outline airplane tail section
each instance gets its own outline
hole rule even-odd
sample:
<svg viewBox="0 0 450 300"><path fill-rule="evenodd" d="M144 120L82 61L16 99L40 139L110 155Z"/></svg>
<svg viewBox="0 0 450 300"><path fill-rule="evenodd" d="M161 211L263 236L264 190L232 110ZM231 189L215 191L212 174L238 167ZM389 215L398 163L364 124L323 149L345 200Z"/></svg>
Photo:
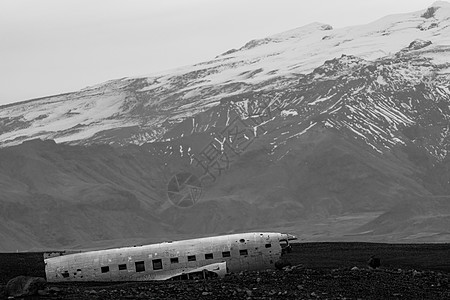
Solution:
<svg viewBox="0 0 450 300"><path fill-rule="evenodd" d="M57 251L45 252L43 253L44 259L44 260L49 258L61 256L77 253L81 253L83 251L67 251L63 250L65 251Z"/></svg>

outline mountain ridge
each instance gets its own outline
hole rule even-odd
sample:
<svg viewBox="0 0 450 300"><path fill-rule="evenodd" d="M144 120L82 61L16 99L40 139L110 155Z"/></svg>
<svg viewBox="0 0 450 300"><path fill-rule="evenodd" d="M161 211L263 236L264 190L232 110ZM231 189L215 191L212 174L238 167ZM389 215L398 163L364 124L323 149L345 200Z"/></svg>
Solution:
<svg viewBox="0 0 450 300"><path fill-rule="evenodd" d="M265 229L289 231L308 241L350 240L396 242L441 242L449 238L450 206L450 64L447 58L450 51L450 5L438 2L430 9L389 17L358 27L334 29L319 23L270 37L249 42L239 50L167 75L118 79L72 93L0 107L0 189L4 197L0 200L0 224L0 237L10 244L0 246L2 250L60 248L91 248L106 242L115 245L139 241L147 242L166 239Z"/></svg>
<svg viewBox="0 0 450 300"><path fill-rule="evenodd" d="M133 77L114 80L76 92L49 98L40 98L42 111L39 115L27 115L22 113L33 108L33 101L26 104L15 104L3 107L0 116L2 127L7 128L13 123L14 132L4 130L0 135L3 145L13 145L30 138L54 139L59 142L75 142L101 135L109 130L122 126L127 128L129 137L136 144L158 140L162 134L161 125L163 121L177 122L217 104L223 97L256 89L266 82L274 80L286 80L290 77L311 72L327 60L338 57L342 54L358 56L369 60L398 52L415 40L420 39L432 42L431 48L450 43L446 37L450 35L449 21L446 17L450 8L447 2L437 2L434 16L428 19L421 17L427 10L402 15L402 20L379 20L366 25L321 31L313 30L303 38L289 39L289 31L268 38L284 37L281 42L267 48L267 43L247 50L240 55L234 53L218 59L149 77ZM143 109L152 109L155 116L143 118L133 114ZM98 106L98 115L91 116L86 108ZM54 128L57 120L64 120L64 124L57 124L65 129L60 130ZM66 104L64 109L58 104L59 109L55 112L55 102ZM442 24L428 29L428 23ZM311 27L307 25L295 31L300 32ZM174 109L174 103L181 107L180 111ZM171 113L167 115L167 105L171 106ZM109 110L104 112L106 103ZM323 49L332 49L329 53ZM304 48L303 43L310 45ZM25 130L16 130L21 127Z"/></svg>

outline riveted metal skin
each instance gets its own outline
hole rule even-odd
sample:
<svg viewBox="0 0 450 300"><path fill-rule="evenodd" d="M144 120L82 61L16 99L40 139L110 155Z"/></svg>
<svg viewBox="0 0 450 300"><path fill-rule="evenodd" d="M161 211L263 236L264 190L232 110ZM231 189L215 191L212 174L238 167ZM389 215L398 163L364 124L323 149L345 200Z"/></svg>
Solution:
<svg viewBox="0 0 450 300"><path fill-rule="evenodd" d="M209 276L223 276L227 273L248 270L272 269L280 259L289 240L296 239L292 235L280 233L254 232L176 241L154 244L75 253L50 257L44 255L45 268L47 281L52 282L79 281L142 281L193 278L200 274L205 278Z"/></svg>

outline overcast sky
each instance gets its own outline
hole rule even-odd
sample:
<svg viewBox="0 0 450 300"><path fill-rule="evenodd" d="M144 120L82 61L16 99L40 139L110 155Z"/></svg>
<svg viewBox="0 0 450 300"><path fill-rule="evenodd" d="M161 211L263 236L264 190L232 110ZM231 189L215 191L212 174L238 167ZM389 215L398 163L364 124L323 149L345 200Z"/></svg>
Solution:
<svg viewBox="0 0 450 300"><path fill-rule="evenodd" d="M108 80L129 76L142 75L208 60L232 48L238 48L251 39L260 38L315 22L327 23L336 28L367 23L389 14L403 13L425 9L434 1L418 0L119 0L0 0L0 105L44 96L73 91Z"/></svg>

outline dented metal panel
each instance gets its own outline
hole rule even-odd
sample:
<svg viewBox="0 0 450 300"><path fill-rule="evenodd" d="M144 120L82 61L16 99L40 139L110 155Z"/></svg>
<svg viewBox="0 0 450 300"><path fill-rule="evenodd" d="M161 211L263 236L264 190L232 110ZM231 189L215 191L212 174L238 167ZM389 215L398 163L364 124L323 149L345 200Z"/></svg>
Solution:
<svg viewBox="0 0 450 300"><path fill-rule="evenodd" d="M68 281L130 281L153 280L164 280L184 274L205 270L219 275L223 273L273 268L283 252L280 242L296 238L290 235L279 233L244 233L203 238L140 246L119 248L78 253L49 257L45 259L46 278L49 282Z"/></svg>

